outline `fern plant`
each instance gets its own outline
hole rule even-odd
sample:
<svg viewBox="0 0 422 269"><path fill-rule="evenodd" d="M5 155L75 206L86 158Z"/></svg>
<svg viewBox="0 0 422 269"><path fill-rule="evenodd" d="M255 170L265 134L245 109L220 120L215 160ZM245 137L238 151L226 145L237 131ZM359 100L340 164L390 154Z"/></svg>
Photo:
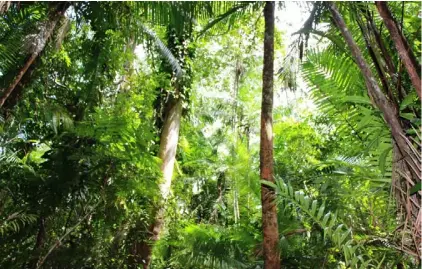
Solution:
<svg viewBox="0 0 422 269"><path fill-rule="evenodd" d="M17 233L20 230L25 226L27 225L35 222L37 218L37 216L33 214L29 214L22 212L17 211L11 214L4 219L0 221L0 235L3 236L9 232Z"/></svg>
<svg viewBox="0 0 422 269"><path fill-rule="evenodd" d="M378 165L383 172L387 171L391 171L391 155L390 153L392 148L390 132L378 110L371 106L371 101L367 95L362 77L358 69L351 59L347 57L337 57L330 48L322 51L310 51L307 55L306 61L302 65L302 74L305 80L310 87L310 96L318 107L321 112L330 119L331 123L337 130L337 135L351 140L367 149L363 152L354 152L355 156L373 156L373 165Z"/></svg>
<svg viewBox="0 0 422 269"><path fill-rule="evenodd" d="M5 76L10 71L15 71L17 64L18 66L34 41L34 34L37 30L37 26L46 18L46 5L42 4L35 4L30 5L24 4L19 7L13 4L7 12L7 16L5 15L0 16L0 77Z"/></svg>
<svg viewBox="0 0 422 269"><path fill-rule="evenodd" d="M292 204L294 208L298 208L309 217L323 229L325 237L333 242L337 248L342 251L346 266L349 268L358 268L362 269L367 268L378 268L382 264L380 263L376 266L370 263L374 261L372 260L363 253L362 246L356 243L353 239L353 235L352 230L348 228L343 224L338 224L337 214L326 210L324 204L318 203L318 200L313 200L302 191L295 191L291 185L281 180L277 180L275 184L261 181L262 183L271 187L274 188L276 195L276 200L279 204L283 204L284 200L289 202L284 204L288 206Z"/></svg>

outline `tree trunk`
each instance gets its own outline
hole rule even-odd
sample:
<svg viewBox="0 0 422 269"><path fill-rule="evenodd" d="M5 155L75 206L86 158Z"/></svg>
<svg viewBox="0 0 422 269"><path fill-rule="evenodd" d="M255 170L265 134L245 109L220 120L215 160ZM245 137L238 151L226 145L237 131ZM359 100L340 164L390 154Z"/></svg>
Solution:
<svg viewBox="0 0 422 269"><path fill-rule="evenodd" d="M372 102L382 113L384 118L391 130L392 135L397 144L400 151L406 160L411 169L411 170L416 181L420 181L421 166L418 160L418 158L408 144L409 142L404 133L398 117L398 111L394 109L394 105L390 102L387 99L380 89L370 69L359 48L355 42L336 6L333 2L329 2L330 10L334 20L337 26L340 30L351 51L356 63L360 69L365 81L369 96Z"/></svg>
<svg viewBox="0 0 422 269"><path fill-rule="evenodd" d="M6 119L12 114L11 112L13 109L18 103L23 94L23 90L30 82L32 78L32 75L39 65L39 58L33 62L33 63L29 69L27 70L25 74L20 81L3 105L3 109L2 113L5 119Z"/></svg>
<svg viewBox="0 0 422 269"><path fill-rule="evenodd" d="M336 24L343 36L350 49L355 60L365 80L367 90L372 102L382 113L385 120L390 128L394 142L394 156L401 156L400 160L404 160L400 171L403 175L404 183L407 191L417 183L421 181L420 155L417 154L415 149L413 149L404 132L398 117L398 111L394 109L394 105L390 102L387 99L380 89L374 77L359 48L353 39L345 23L334 2L329 3L331 13ZM420 207L415 210L407 210L405 219L415 226L412 230L414 238L420 238L420 228L416 227L420 224L420 218L417 217L420 213ZM412 203L418 204L415 197L410 197L407 192L405 199L399 199L398 201L401 206L408 206ZM413 250L418 253L418 249ZM397 186L397 183L392 182Z"/></svg>
<svg viewBox="0 0 422 269"><path fill-rule="evenodd" d="M23 77L42 51L43 51L46 45L48 40L53 33L55 28L61 17L67 9L69 5L65 2L57 4L57 5L54 11L50 14L49 18L41 28L35 40L37 40L37 43L31 54L26 61L24 65L20 70L9 86L4 90L2 95L0 98L0 108L2 107L7 99L14 90Z"/></svg>
<svg viewBox="0 0 422 269"><path fill-rule="evenodd" d="M396 103L395 97L389 85L386 77L382 68L381 67L381 61L378 60L377 56L373 47L370 41L370 38L369 33L361 21L361 20L357 19L358 26L360 27L365 43L372 61L373 62L379 78L380 78L382 86L389 99L394 107L393 109L396 111L399 111L399 107L397 101Z"/></svg>
<svg viewBox="0 0 422 269"><path fill-rule="evenodd" d="M172 102L168 106L168 113L166 113L166 118L165 118L160 140L159 158L162 160L161 170L163 174L163 181L160 185L160 191L162 196L164 200L169 196L170 190L174 167L176 153L178 141L181 120L182 108L182 98L178 98Z"/></svg>
<svg viewBox="0 0 422 269"><path fill-rule="evenodd" d="M385 62L387 71L394 84L397 85L398 103L399 103L403 100L406 95L406 91L405 90L401 85L400 80L396 78L396 68L387 49L386 48L380 34L377 29L372 19L373 18L368 17L367 20L369 21L369 25L374 35L376 43L381 51L383 58ZM402 70L398 70L399 74L399 78Z"/></svg>
<svg viewBox="0 0 422 269"><path fill-rule="evenodd" d="M45 240L46 233L45 228L45 220L42 216L39 219L39 227L38 231L35 245L32 252L32 256L28 264L28 268L31 269L36 269L38 265L39 258L40 252L44 244Z"/></svg>
<svg viewBox="0 0 422 269"><path fill-rule="evenodd" d="M381 2L377 1L375 3L379 13L383 20L386 26L390 33L392 40L393 40L399 55L404 64L407 71L419 97L421 100L421 78L420 76L421 68L413 52L406 39L400 30L395 19L392 16L389 10L386 2Z"/></svg>
<svg viewBox="0 0 422 269"><path fill-rule="evenodd" d="M393 140L393 149L392 154L393 158L392 175L392 184L393 192L397 201L398 207L400 208L399 212L405 212L397 215L399 220L406 223L397 231L401 233L402 250L410 254L411 253L420 260L421 234L421 219L419 215L420 213L421 202L419 194L410 195L410 185L409 181L411 174L407 165L398 149L397 145Z"/></svg>
<svg viewBox="0 0 422 269"><path fill-rule="evenodd" d="M160 141L159 158L162 160L161 171L163 175L163 180L159 187L162 201L165 202L170 193L177 147L182 113L182 98L177 98L176 100L170 101L170 103L167 107L167 111L162 130ZM154 222L149 229L151 236L148 242L135 242L132 248L132 254L134 258L134 268L136 268L136 264L142 264L144 269L148 268L151 260L152 249L153 245L159 238L160 233L164 224L164 202L156 214Z"/></svg>
<svg viewBox="0 0 422 269"><path fill-rule="evenodd" d="M11 5L12 1L0 1L0 15L1 15L7 12Z"/></svg>
<svg viewBox="0 0 422 269"><path fill-rule="evenodd" d="M271 182L275 182L273 172L273 141L272 120L273 98L274 55L274 18L275 2L267 2L264 9L265 25L264 48L263 80L261 119L260 152L260 176L261 180L265 180ZM279 241L279 237L276 206L274 202L274 193L272 189L265 185L261 185L262 220L263 240L264 269L280 269L280 259L278 245Z"/></svg>

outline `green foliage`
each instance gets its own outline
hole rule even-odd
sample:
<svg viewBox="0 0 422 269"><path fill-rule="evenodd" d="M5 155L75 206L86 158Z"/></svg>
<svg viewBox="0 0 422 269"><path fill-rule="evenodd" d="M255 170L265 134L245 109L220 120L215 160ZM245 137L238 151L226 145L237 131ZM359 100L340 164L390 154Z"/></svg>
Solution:
<svg viewBox="0 0 422 269"><path fill-rule="evenodd" d="M19 7L16 5L12 5L7 14L7 16L0 16L0 23L0 78L5 79L8 72L13 72L17 71L16 66L20 65L35 42L34 36L42 25L44 20L46 20L46 5L42 3L36 4L27 4L25 3ZM6 85L2 83L2 88Z"/></svg>
<svg viewBox="0 0 422 269"><path fill-rule="evenodd" d="M259 177L259 118L262 84L262 48L264 25L261 2L98 2L73 2L43 51L28 71L8 101L7 109L0 111L0 268L135 268L134 255L144 255L145 245L154 243L151 268L263 268L261 189ZM396 214L396 206L390 195L393 170L393 156L390 132L379 111L373 107L360 72L322 4L316 21L328 23L324 29L304 29L325 40L315 48L306 50L302 41L303 62L285 51L289 38L276 28L276 69L282 64L281 79L275 86L274 126L274 159L276 184L269 184L276 190L282 266L288 268L392 268L400 263L417 268L410 256L399 251L402 237L394 232L400 224ZM0 15L0 89L7 88L31 51L33 38L50 18L50 3L13 3L8 11ZM159 152L162 122L173 99L183 99L183 114L170 197L163 202L158 185L161 181ZM396 89L399 75L404 94L394 91L399 116L416 150L420 150L420 105L407 74L402 70L396 79L388 77L390 85ZM365 42L356 21L368 22L360 8L367 8L376 14L375 8L367 3L338 4L359 46L365 49ZM405 12L403 22L405 34L416 52L421 51L418 36L420 25L414 13ZM151 228L161 207L165 210L163 227L158 242L151 242ZM380 31L397 67L396 56L384 26ZM401 15L401 3L389 3L395 15ZM419 198L420 183L408 190ZM406 12L419 7L416 3L405 3ZM279 92L278 88L297 88L296 92ZM375 66L366 50L364 56L368 59L375 75ZM381 19L374 15L375 24L379 25ZM299 89L303 78L307 88Z"/></svg>
<svg viewBox="0 0 422 269"><path fill-rule="evenodd" d="M339 249L343 251L346 266L350 266L352 268L369 268L370 259L363 257L359 253L359 245L356 245L351 237L352 231L343 225L337 223L337 215L331 212L327 212L324 205L319 205L317 200L313 200L302 192L304 191L294 191L291 185L285 184L282 180L278 180L276 184L266 182L262 182L271 187L275 188L279 201L283 202L285 198L294 203L294 206L300 207L300 210L306 214L324 230L324 237L329 238L335 245ZM287 205L291 205L288 202Z"/></svg>
<svg viewBox="0 0 422 269"><path fill-rule="evenodd" d="M0 234L3 236L9 232L17 233L22 227L28 224L32 223L36 221L36 215L31 214L27 214L20 212L16 212L6 217L8 218L4 219L6 220L2 220L2 222L0 225Z"/></svg>
<svg viewBox="0 0 422 269"><path fill-rule="evenodd" d="M319 52L308 52L307 59L302 65L304 78L311 87L311 97L322 113L328 118L329 124L335 128L336 135L352 141L361 147L354 147L355 151L351 150L347 151L352 156L359 156L371 154L374 160L379 160L378 163L382 171L391 170L391 166L387 169L385 163L391 163L391 159L387 160L389 149L391 152L391 135L380 114L376 109L372 107L364 85L363 80L357 67L350 58L344 57L340 60L331 50L327 49L325 51Z"/></svg>
<svg viewBox="0 0 422 269"><path fill-rule="evenodd" d="M245 268L248 257L248 252L256 242L252 236L248 233L239 229L228 229L213 225L200 224L198 225L189 225L184 228L184 232L180 235L182 240L175 245L181 249L173 259L179 264L192 268Z"/></svg>

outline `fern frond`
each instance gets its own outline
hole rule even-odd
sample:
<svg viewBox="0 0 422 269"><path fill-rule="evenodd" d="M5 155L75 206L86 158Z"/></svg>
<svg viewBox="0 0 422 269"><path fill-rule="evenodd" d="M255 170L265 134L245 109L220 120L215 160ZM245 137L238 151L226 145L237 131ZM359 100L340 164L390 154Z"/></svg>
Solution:
<svg viewBox="0 0 422 269"><path fill-rule="evenodd" d="M44 18L46 13L44 5L33 4L35 5L24 5L21 9L11 8L8 12L8 16L4 16L0 17L0 42L0 77L4 76L11 71L15 71L16 68L20 63L28 50L32 35L37 32L37 27Z"/></svg>
<svg viewBox="0 0 422 269"><path fill-rule="evenodd" d="M32 214L28 214L21 212L15 212L6 217L3 221L0 222L0 235L4 235L9 232L17 232L23 227L36 221L37 217L36 215Z"/></svg>
<svg viewBox="0 0 422 269"><path fill-rule="evenodd" d="M234 268L245 268L246 266L245 262L247 257L242 247L246 244L254 245L254 240L249 234L233 229L226 228L214 225L198 224L200 225L190 225L185 228L185 236L182 244L183 250L176 255L173 260L177 260L183 264L197 268L219 268L223 269Z"/></svg>
<svg viewBox="0 0 422 269"><path fill-rule="evenodd" d="M319 204L317 200L313 200L308 196L305 195L303 191L295 191L290 184L287 184L281 180L277 180L276 184L265 181L261 182L275 189L277 202L280 203L285 200L289 200L289 202L297 207L322 228L324 232L324 236L335 244L337 248L341 249L343 253L346 265L352 268L368 268L371 259L368 258L364 259L360 246L354 242L352 235L352 230L348 228L343 224L338 224L336 214L326 210L324 204Z"/></svg>
<svg viewBox="0 0 422 269"><path fill-rule="evenodd" d="M388 155L383 153L387 146L391 147L391 135L379 111L373 107L367 94L363 79L359 70L352 60L347 57L339 57L329 49L320 52L316 51L310 51L307 55L307 59L302 65L302 74L306 82L311 88L310 95L313 100L321 112L328 117L336 128L337 135L344 138L351 137L361 143L366 152L356 152L356 153L375 156L380 160L379 165L380 170L383 171L391 167L391 162L384 161Z"/></svg>

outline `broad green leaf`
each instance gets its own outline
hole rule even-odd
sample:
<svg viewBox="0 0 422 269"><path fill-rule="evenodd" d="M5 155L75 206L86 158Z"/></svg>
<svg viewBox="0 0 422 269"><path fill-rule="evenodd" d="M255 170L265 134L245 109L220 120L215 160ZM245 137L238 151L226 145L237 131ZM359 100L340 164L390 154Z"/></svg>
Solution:
<svg viewBox="0 0 422 269"><path fill-rule="evenodd" d="M415 99L417 99L416 93L417 92L413 91L411 93L406 96L403 100L400 105L400 111L402 111L415 101Z"/></svg>
<svg viewBox="0 0 422 269"><path fill-rule="evenodd" d="M421 186L422 188L421 182L419 182L415 184L409 191L410 194L412 195L418 192L419 191L421 191L422 190Z"/></svg>
<svg viewBox="0 0 422 269"><path fill-rule="evenodd" d="M317 208L318 203L317 200L313 200L311 208L311 212L310 212L312 216L315 216Z"/></svg>
<svg viewBox="0 0 422 269"><path fill-rule="evenodd" d="M318 216L317 214L316 218L318 222L321 218L324 212L325 208L324 204L323 206L322 204L320 208L319 207Z"/></svg>

